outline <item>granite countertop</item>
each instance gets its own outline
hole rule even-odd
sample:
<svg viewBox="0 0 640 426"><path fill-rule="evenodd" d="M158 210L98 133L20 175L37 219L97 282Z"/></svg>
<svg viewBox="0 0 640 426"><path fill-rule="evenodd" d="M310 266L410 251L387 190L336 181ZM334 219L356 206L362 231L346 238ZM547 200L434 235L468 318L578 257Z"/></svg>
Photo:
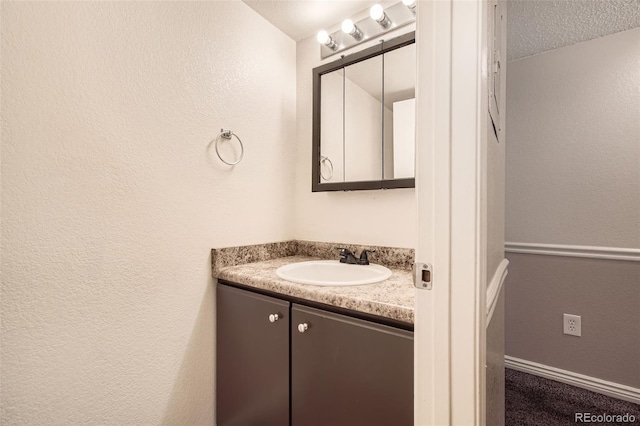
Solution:
<svg viewBox="0 0 640 426"><path fill-rule="evenodd" d="M413 285L411 272L405 268L395 268L391 265L392 276L388 279L379 283L355 286L327 287L293 283L280 278L275 274L276 269L287 264L304 261L325 259L327 257L319 257L303 255L287 255L290 253L281 253L286 256L235 265L214 267L214 277L255 288L310 301L321 303L360 312L388 318L410 324L414 324L414 312L415 290Z"/></svg>

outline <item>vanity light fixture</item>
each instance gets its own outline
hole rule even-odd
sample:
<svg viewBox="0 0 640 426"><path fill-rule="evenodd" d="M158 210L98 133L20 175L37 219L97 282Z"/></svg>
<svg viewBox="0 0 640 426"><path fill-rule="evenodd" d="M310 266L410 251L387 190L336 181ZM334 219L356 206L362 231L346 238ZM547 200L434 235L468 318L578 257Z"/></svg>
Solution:
<svg viewBox="0 0 640 426"><path fill-rule="evenodd" d="M362 38L363 34L361 30L354 23L351 19L345 19L342 23L341 27L343 32L352 36L354 39L359 40Z"/></svg>
<svg viewBox="0 0 640 426"><path fill-rule="evenodd" d="M322 44L328 47L332 50L334 51L338 49L338 45L337 44L325 30L321 30L317 35L317 41Z"/></svg>
<svg viewBox="0 0 640 426"><path fill-rule="evenodd" d="M415 14L416 13L416 9L417 3L416 5L416 0L402 0L402 3L406 6Z"/></svg>
<svg viewBox="0 0 640 426"><path fill-rule="evenodd" d="M351 19L345 19L340 28L333 32L321 31L317 33L317 40L320 45L320 55L322 59L344 51L369 40L376 39L389 32L398 29L415 22L416 18L417 0L396 0L390 5L377 0L381 4L376 4L362 12L370 12L359 20Z"/></svg>
<svg viewBox="0 0 640 426"><path fill-rule="evenodd" d="M384 28L390 27L388 26L391 25L391 21L380 4L374 4L370 9L370 17L374 20L380 25Z"/></svg>

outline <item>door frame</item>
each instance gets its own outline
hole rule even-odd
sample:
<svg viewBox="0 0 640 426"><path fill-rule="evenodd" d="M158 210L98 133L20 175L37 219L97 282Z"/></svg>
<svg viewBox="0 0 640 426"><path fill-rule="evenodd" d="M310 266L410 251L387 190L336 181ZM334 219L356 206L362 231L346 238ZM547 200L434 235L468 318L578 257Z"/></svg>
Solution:
<svg viewBox="0 0 640 426"><path fill-rule="evenodd" d="M486 206L487 64L487 0L420 0L418 5L416 30L417 60L416 180L417 224L416 262L432 264L432 290L416 289L414 379L414 417L416 425L485 425L486 397L486 248L487 235Z"/></svg>

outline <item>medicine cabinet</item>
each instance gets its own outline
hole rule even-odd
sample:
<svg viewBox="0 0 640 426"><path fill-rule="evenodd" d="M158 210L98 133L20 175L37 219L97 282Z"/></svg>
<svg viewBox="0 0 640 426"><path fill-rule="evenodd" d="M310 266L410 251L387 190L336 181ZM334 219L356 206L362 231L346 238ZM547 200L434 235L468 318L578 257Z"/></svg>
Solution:
<svg viewBox="0 0 640 426"><path fill-rule="evenodd" d="M313 69L313 115L312 188L313 192L325 191L406 188L415 186L415 100L416 62L415 31Z"/></svg>

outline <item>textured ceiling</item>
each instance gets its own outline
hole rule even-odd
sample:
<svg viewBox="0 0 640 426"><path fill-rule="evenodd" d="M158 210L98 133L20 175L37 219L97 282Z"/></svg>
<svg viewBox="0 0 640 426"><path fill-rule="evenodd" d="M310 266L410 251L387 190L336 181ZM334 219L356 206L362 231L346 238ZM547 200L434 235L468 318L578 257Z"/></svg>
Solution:
<svg viewBox="0 0 640 426"><path fill-rule="evenodd" d="M509 0L507 15L507 46L508 60L513 60L604 36L618 32L640 27L640 0Z"/></svg>
<svg viewBox="0 0 640 426"><path fill-rule="evenodd" d="M640 27L640 0L508 0L507 24L508 28L507 39L508 60L513 60L638 27ZM365 14L367 9L378 1L357 0L244 0L242 1L294 40L298 41L316 33L321 29L335 28L345 18ZM395 1L379 1L385 6L399 2Z"/></svg>

